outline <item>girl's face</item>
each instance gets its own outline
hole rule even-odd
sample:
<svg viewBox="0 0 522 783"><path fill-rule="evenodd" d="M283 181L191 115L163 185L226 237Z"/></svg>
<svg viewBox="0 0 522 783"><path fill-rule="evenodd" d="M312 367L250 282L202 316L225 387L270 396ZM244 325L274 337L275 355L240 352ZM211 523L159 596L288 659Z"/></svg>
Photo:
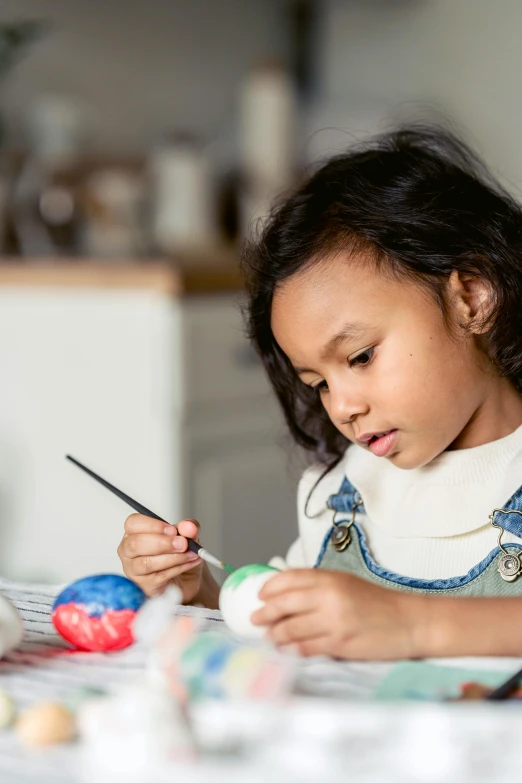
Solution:
<svg viewBox="0 0 522 783"><path fill-rule="evenodd" d="M476 446L507 434L522 422L522 402L510 383L493 372L489 362L476 345L476 341L462 328L449 332L438 304L428 291L404 279L395 279L376 268L372 262L340 258L312 266L287 280L275 291L271 320L275 339L294 367L302 382L316 389L332 422L346 438L403 468L413 468L425 465L446 449ZM473 297L480 294L462 285L461 279L454 272L447 288L456 319L462 322L473 309Z"/></svg>

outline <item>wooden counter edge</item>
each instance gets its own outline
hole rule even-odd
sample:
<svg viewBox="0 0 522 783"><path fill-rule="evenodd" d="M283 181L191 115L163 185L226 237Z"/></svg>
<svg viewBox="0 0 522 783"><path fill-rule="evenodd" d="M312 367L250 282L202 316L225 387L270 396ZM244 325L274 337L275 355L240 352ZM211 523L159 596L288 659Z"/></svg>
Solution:
<svg viewBox="0 0 522 783"><path fill-rule="evenodd" d="M221 293L240 291L243 286L239 272L231 266L220 267L180 265L170 261L130 262L121 261L105 262L84 260L46 259L39 261L19 261L11 259L0 259L0 286L26 287L30 286L37 287L134 288L147 288L173 296Z"/></svg>

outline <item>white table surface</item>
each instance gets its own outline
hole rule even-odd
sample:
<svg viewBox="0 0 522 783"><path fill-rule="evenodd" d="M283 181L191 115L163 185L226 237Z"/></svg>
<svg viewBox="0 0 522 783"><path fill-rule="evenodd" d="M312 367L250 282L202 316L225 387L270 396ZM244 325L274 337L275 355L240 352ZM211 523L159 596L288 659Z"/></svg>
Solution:
<svg viewBox="0 0 522 783"><path fill-rule="evenodd" d="M14 604L22 616L25 631L21 646L0 661L0 687L12 696L19 711L39 701L65 701L83 686L99 687L110 692L143 672L145 654L139 647L134 646L118 652L107 654L75 652L62 654L69 646L55 631L50 615L57 587L18 584L0 579L0 592ZM2 731L0 735L0 783L43 781L47 783L76 781L75 745L64 745L42 751L31 751L22 745L13 731ZM389 666L356 664L338 666L320 662L303 662L303 679L310 694L333 695L358 699L366 699ZM179 607L177 612L202 617L210 624L222 624L220 612L192 607Z"/></svg>
<svg viewBox="0 0 522 783"><path fill-rule="evenodd" d="M299 732L312 732L297 755L304 760L312 745L317 749L325 734L343 741L345 751L353 743L346 760L346 774L352 783L435 780L453 781L453 771L459 783L506 781L506 771L514 762L508 754L518 752L522 732L522 707L453 707L441 705L386 706L370 702L369 698L379 681L390 669L390 664L341 663L312 660L303 661L299 681L299 696L288 707L288 724L299 725ZM143 672L145 654L137 645L112 654L64 652L68 645L55 633L50 614L57 588L15 584L0 580L0 592L13 602L23 617L25 632L21 646L0 661L0 687L11 694L20 710L39 701L66 701L80 686L89 685L112 691ZM82 780L78 762L78 745L74 743L43 750L30 750L22 745L13 730L0 731L0 783L77 783ZM235 780L230 768L224 769L221 777L215 766L206 762L197 774L189 774L191 783ZM270 774L274 782L300 780L320 780L312 772L318 753L300 769L291 769L281 778ZM221 624L219 612L180 606L177 612L203 617L209 625ZM238 768L238 780L258 781L254 768ZM287 743L279 764L290 764ZM256 763L263 765L267 757L265 753ZM277 758L276 741L271 752ZM448 755L457 748L460 756ZM396 766L397 778L389 769ZM268 773L259 773L264 780Z"/></svg>

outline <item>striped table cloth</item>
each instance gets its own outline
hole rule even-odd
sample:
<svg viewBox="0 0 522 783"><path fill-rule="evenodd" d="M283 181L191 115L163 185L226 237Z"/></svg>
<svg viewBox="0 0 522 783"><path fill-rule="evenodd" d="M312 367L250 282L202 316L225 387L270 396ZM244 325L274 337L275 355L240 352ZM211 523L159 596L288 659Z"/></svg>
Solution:
<svg viewBox="0 0 522 783"><path fill-rule="evenodd" d="M24 627L24 636L20 647L0 660L0 688L12 696L19 710L40 701L61 701L67 703L81 687L93 687L110 691L137 675L144 667L144 652L137 646L109 654L79 652L71 650L69 645L57 635L51 620L52 603L59 589L47 586L21 585L0 580L0 592L14 604L22 616ZM29 750L22 745L13 731L0 731L0 783L32 783L36 781L48 783L76 783L75 766L76 746L71 744L43 750ZM191 607L179 607L178 612L204 617L209 622L221 622L219 612Z"/></svg>
<svg viewBox="0 0 522 783"><path fill-rule="evenodd" d="M105 654L73 651L56 633L51 621L51 612L54 599L60 588L56 587L17 584L0 579L0 593L9 599L20 612L24 625L24 636L20 647L0 660L0 688L12 695L19 711L39 701L59 701L67 703L81 687L100 688L110 692L143 671L145 653L138 645L122 651ZM0 783L78 783L78 747L75 743L43 749L29 749L22 745L13 730L0 731ZM301 662L297 686L298 693L326 697L367 699L389 666L382 664L344 664L327 661L307 660ZM205 625L223 624L219 612L200 608L179 606L176 612L202 618Z"/></svg>

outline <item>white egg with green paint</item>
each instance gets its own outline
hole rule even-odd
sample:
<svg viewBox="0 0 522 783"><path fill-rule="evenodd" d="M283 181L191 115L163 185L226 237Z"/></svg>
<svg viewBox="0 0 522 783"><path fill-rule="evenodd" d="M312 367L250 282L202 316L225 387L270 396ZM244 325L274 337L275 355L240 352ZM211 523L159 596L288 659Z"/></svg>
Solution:
<svg viewBox="0 0 522 783"><path fill-rule="evenodd" d="M229 629L239 636L250 639L262 639L266 629L260 626L253 625L251 621L251 615L264 604L258 595L265 583L280 571L270 566L261 564L251 564L238 569L231 574L224 583L221 589L219 603L220 608L223 618Z"/></svg>

